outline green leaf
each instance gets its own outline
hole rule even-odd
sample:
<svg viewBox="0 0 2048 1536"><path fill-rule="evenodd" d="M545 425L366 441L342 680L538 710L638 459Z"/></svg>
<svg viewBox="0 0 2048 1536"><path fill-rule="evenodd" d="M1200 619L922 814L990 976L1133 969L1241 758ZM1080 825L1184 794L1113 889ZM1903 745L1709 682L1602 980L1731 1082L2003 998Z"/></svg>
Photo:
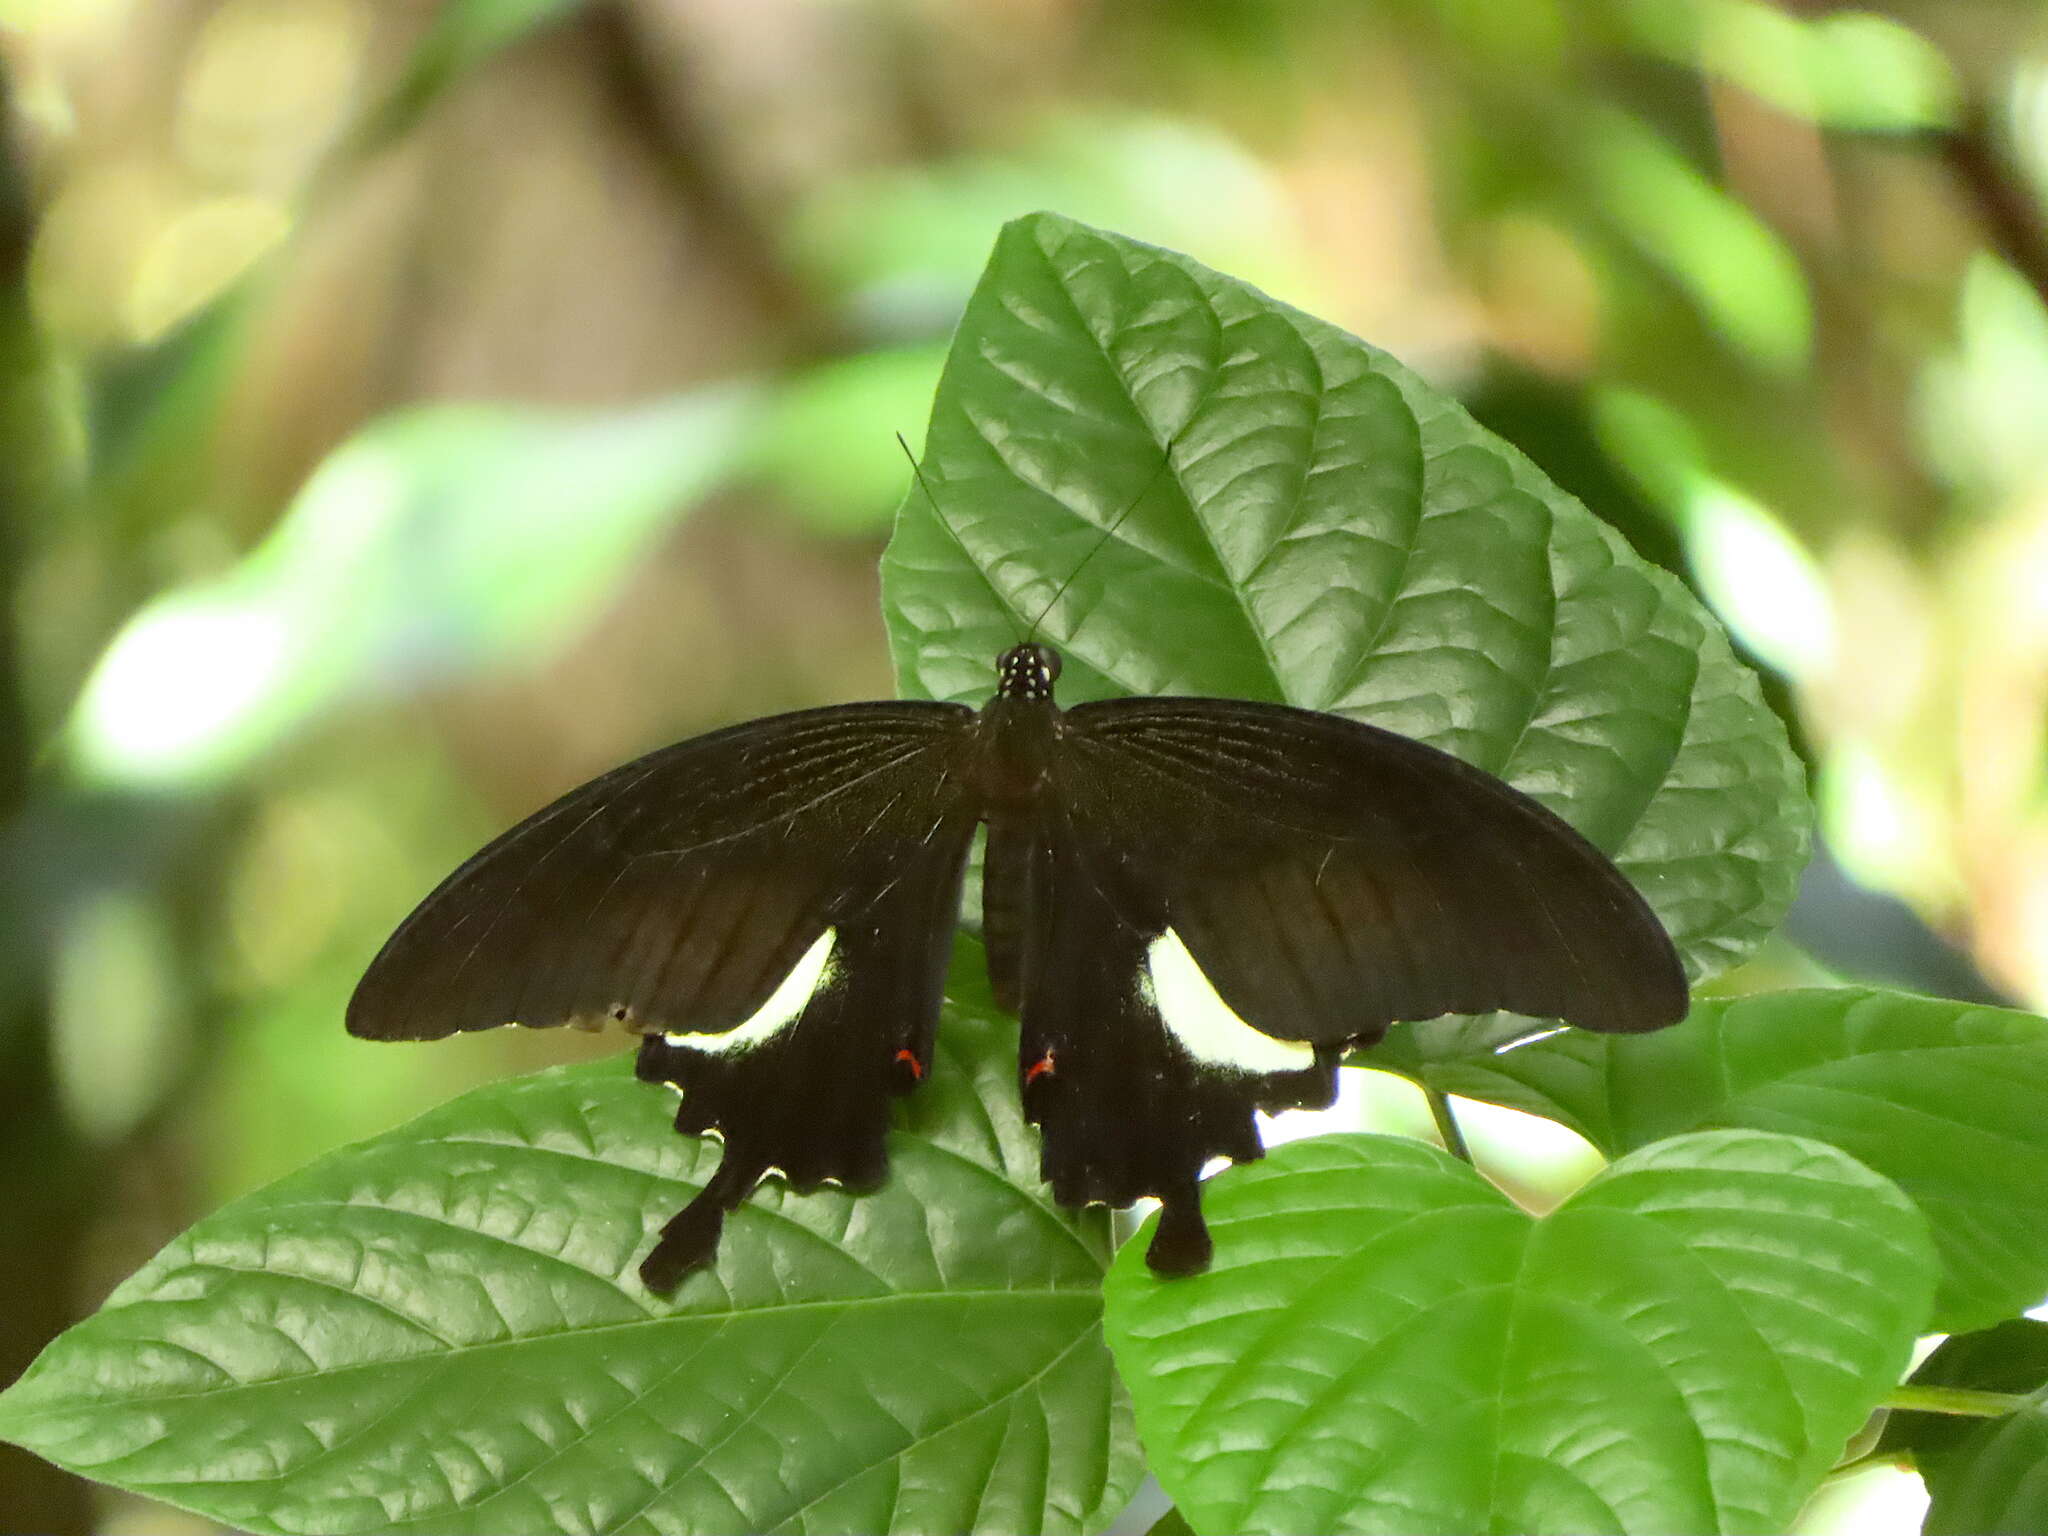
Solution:
<svg viewBox="0 0 2048 1536"><path fill-rule="evenodd" d="M1702 174L1664 135L1631 113L1594 107L1578 127L1571 160L1585 184L1587 194L1613 232L1677 283L1719 335L1774 374L1794 374L1808 366L1814 321L1803 268L1785 238L1741 200Z"/></svg>
<svg viewBox="0 0 2048 1536"><path fill-rule="evenodd" d="M2008 1417L1987 1419L1921 1412L1893 1412L1879 1452L1909 1451L1928 1488L1931 1503L1923 1529L1929 1536L2025 1536L2048 1529L2048 1323L2020 1317L1983 1332L1951 1338L1924 1361L1911 1380L1916 1385L2032 1395L2026 1405Z"/></svg>
<svg viewBox="0 0 2048 1536"><path fill-rule="evenodd" d="M820 364L786 382L766 411L745 453L745 469L771 483L794 512L819 531L837 535L870 535L884 530L901 490L905 466L896 435L913 433L939 374L943 356L937 346L874 350Z"/></svg>
<svg viewBox="0 0 2048 1536"><path fill-rule="evenodd" d="M1984 1424L1973 1433L1966 1448L1926 1475L1931 1507L1922 1528L1925 1536L2035 1536L2048 1527L2048 1391L2037 1394L2027 1407L2008 1418Z"/></svg>
<svg viewBox="0 0 2048 1536"><path fill-rule="evenodd" d="M1142 1266L1143 1232L1120 1256L1106 1285L1107 1327L1155 1472L1197 1532L1780 1532L1905 1364L1931 1288L1934 1264L1921 1217L1892 1185L1834 1149L1795 1139L1739 1130L1678 1137L1616 1163L1543 1221L1528 1217L1466 1165L1418 1142L1339 1135L1294 1143L1206 1185L1217 1260L1206 1275L1162 1283Z"/></svg>
<svg viewBox="0 0 2048 1536"><path fill-rule="evenodd" d="M349 698L467 669L533 659L578 632L655 540L732 462L753 407L751 392L721 388L606 413L569 413L463 403L414 408L375 423L326 459L261 546L220 579L168 592L144 607L112 641L85 688L71 727L79 766L92 779L151 785L203 782L233 772L326 709Z"/></svg>
<svg viewBox="0 0 2048 1536"><path fill-rule="evenodd" d="M1188 259L1046 214L1008 225L954 339L929 426L924 467L943 508L942 520L913 486L884 561L884 599L903 692L975 700L989 692L993 658L1045 612L1041 631L1066 653L1063 698L1182 692L1279 700L1372 721L1457 753L1536 796L1617 857L1671 930L1696 978L1747 956L1788 905L1809 835L1801 772L1750 674L1697 603L1507 446L1378 350ZM1132 509L1106 544L1101 531Z"/></svg>
<svg viewBox="0 0 2048 1536"><path fill-rule="evenodd" d="M1494 1021L1446 1021L1397 1032L1362 1060L1413 1076L1438 1089L1559 1119L1613 1156L1695 1128L1744 1126L1810 1137L1837 1146L1899 1184L1927 1214L1944 1264L1933 1327L1947 1332L1982 1328L2037 1303L2048 1290L2048 1226L2039 1217L2040 1191L2048 1185L2048 1021L2026 1013L1854 987L1792 991L1700 1003L1683 1025L1645 1037L1598 1037L1574 1031L1494 1056L1502 1028Z"/></svg>
<svg viewBox="0 0 2048 1536"><path fill-rule="evenodd" d="M1952 66L1928 40L1894 19L1866 12L1849 12L1804 19L1755 0L1713 0L1706 4L1677 6L1641 5L1622 8L1620 14L1642 43L1683 69L1698 69L1732 82L1782 110L1838 131L1922 132L1951 127L1957 114L1959 89Z"/></svg>
<svg viewBox="0 0 2048 1536"><path fill-rule="evenodd" d="M715 1273L693 1276L670 1303L646 1293L633 1274L654 1230L710 1175L717 1148L668 1129L668 1096L634 1080L621 1062L543 1073L470 1094L395 1132L334 1155L199 1223L60 1340L0 1400L0 1433L67 1468L260 1532L641 1532L1091 1531L1109 1524L1143 1471L1099 1323L1107 1227L1057 1214L1035 1181L1037 1146L1014 1100L1014 1044L998 1020L950 1011L937 1068L893 1142L894 1176L879 1194L757 1195L732 1218Z"/></svg>

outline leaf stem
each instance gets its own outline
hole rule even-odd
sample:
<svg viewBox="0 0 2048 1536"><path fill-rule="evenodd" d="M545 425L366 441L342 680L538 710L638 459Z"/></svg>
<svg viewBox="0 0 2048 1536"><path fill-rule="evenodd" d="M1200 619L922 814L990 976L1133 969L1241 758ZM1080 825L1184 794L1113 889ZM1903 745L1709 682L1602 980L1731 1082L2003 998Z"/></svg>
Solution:
<svg viewBox="0 0 2048 1536"><path fill-rule="evenodd" d="M1886 1398L1884 1406L1891 1409L1980 1417L2000 1417L2007 1416L2027 1406L2031 1400L2028 1395L1908 1383L1895 1388Z"/></svg>
<svg viewBox="0 0 2048 1536"><path fill-rule="evenodd" d="M1474 1160L1452 1109L1448 1094L1425 1084L1423 1088L1438 1133L1447 1151L1459 1159L1471 1164Z"/></svg>

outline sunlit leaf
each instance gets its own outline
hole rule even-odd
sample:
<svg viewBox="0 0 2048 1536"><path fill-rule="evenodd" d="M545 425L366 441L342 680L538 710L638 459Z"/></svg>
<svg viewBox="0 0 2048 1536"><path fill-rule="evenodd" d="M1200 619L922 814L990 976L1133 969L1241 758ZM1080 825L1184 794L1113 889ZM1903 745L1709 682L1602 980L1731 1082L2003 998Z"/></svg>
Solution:
<svg viewBox="0 0 2048 1536"><path fill-rule="evenodd" d="M1678 528L1693 581L1729 628L1758 658L1796 680L1824 682L1835 662L1835 613L1824 573L1791 530L1769 509L1713 473L1691 424L1667 403L1637 391L1609 387L1594 394L1594 412L1602 441L1618 462L1665 508Z"/></svg>
<svg viewBox="0 0 2048 1536"><path fill-rule="evenodd" d="M50 1056L59 1099L69 1123L95 1142L111 1142L133 1130L178 1079L189 1044L176 993L177 966L164 914L129 890L115 890L80 901L68 915L51 953Z"/></svg>
<svg viewBox="0 0 2048 1536"><path fill-rule="evenodd" d="M1746 1131L1677 1137L1615 1164L1546 1219L1531 1219L1467 1166L1416 1142L1342 1135L1296 1143L1206 1186L1217 1259L1206 1275L1163 1283L1142 1265L1143 1232L1121 1254L1106 1286L1107 1326L1154 1470L1195 1531L1210 1533L1345 1531L1401 1533L1781 1531L1905 1364L1929 1297L1934 1265L1921 1218L1893 1186L1849 1158L1816 1143Z"/></svg>
<svg viewBox="0 0 2048 1536"><path fill-rule="evenodd" d="M1676 4L1637 0L1621 10L1634 24L1634 37L1683 67L1695 67L1736 84L1789 113L1832 128L1853 131L1918 131L1946 127L1954 118L1959 89L1946 59L1927 39L1897 20L1864 10L1804 18L1759 0L1689 0Z"/></svg>
<svg viewBox="0 0 2048 1536"><path fill-rule="evenodd" d="M953 1010L933 1076L892 1142L893 1178L877 1195L757 1196L732 1218L715 1272L692 1277L671 1302L646 1293L633 1273L654 1229L710 1175L718 1149L668 1130L668 1097L615 1063L543 1073L469 1094L409 1126L333 1156L202 1221L57 1342L0 1401L0 1433L71 1469L255 1531L307 1533L682 1532L1092 1531L1110 1522L1141 1474L1124 1403L1099 1328L1107 1227L1056 1213L1035 1181L1037 1146L1014 1101L1014 1049L993 1020Z"/></svg>
<svg viewBox="0 0 2048 1536"><path fill-rule="evenodd" d="M1952 355L1935 358L1924 371L1918 405L1924 448L1934 464L1958 487L1989 496L2033 490L2048 474L2048 307L2031 284L1999 259L1982 253L1971 263L1962 283L1957 318L1958 343Z"/></svg>
<svg viewBox="0 0 2048 1536"><path fill-rule="evenodd" d="M2048 1291L2048 1225L2039 1218L2041 1191L2048 1186L2048 1021L2029 1014L1868 989L1795 990L1699 1004L1684 1024L1646 1037L1600 1037L1573 1031L1497 1055L1489 1053L1503 1038L1490 1021L1428 1024L1397 1033L1368 1056L1372 1065L1410 1072L1443 1090L1561 1120L1614 1156L1695 1128L1740 1126L1807 1136L1839 1147L1897 1183L1926 1212L1944 1265L1933 1328L1979 1329L2034 1304Z"/></svg>
<svg viewBox="0 0 2048 1536"><path fill-rule="evenodd" d="M750 393L728 390L689 395L630 410L576 414L469 404L422 407L379 421L338 450L318 469L270 536L236 568L217 580L167 593L142 609L112 641L84 690L72 724L75 760L88 777L149 785L204 780L230 772L339 700L540 656L585 625L658 536L729 468L753 405Z"/></svg>
<svg viewBox="0 0 2048 1536"><path fill-rule="evenodd" d="M901 687L912 695L983 699L994 657L1036 620L1068 658L1061 689L1070 701L1127 692L1236 695L1327 709L1398 730L1461 755L1535 795L1619 858L1673 932L1695 975L1712 974L1748 954L1787 906L1807 844L1801 771L1749 673L1693 598L1455 406L1368 344L1183 257L1044 214L1008 227L956 336L927 435L925 471L943 507L943 521L913 489L884 562L884 593Z"/></svg>

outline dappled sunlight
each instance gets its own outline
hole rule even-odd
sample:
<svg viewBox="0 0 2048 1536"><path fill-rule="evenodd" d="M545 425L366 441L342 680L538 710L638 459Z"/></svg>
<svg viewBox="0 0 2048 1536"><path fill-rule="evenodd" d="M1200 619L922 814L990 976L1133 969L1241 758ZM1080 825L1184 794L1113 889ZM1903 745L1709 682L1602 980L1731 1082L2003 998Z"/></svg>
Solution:
<svg viewBox="0 0 2048 1536"><path fill-rule="evenodd" d="M92 781L143 785L202 784L246 766L340 703L404 691L471 667L506 667L533 661L578 632L631 563L736 453L752 409L748 391L725 388L609 416L455 406L425 409L375 426L323 464L264 542L227 576L167 594L142 610L108 648L79 702L72 735L80 771ZM560 516L573 500L580 515Z"/></svg>
<svg viewBox="0 0 2048 1536"><path fill-rule="evenodd" d="M1793 1529L1795 1536L1916 1536L1928 1511L1928 1494L1919 1474L1895 1465L1879 1464L1860 1468L1824 1485L1802 1512Z"/></svg>
<svg viewBox="0 0 2048 1536"><path fill-rule="evenodd" d="M79 703L72 736L79 769L88 781L161 782L204 781L236 766L279 708L299 655L295 622L288 612L224 585L169 598L133 622L103 656Z"/></svg>
<svg viewBox="0 0 2048 1536"><path fill-rule="evenodd" d="M1801 17L1759 0L1707 0L1697 5L1635 4L1627 11L1642 40L1676 63L1696 62L1707 72L1741 86L1784 111L1831 127L1896 131L1940 127L1952 120L1959 92L1947 59L1926 37L1887 15L1857 11Z"/></svg>
<svg viewBox="0 0 2048 1536"><path fill-rule="evenodd" d="M174 327L220 295L260 259L285 241L291 224L286 210L274 200L250 195L232 195L199 202L173 218L154 237L138 262L126 309L128 338L146 345L161 339Z"/></svg>
<svg viewBox="0 0 2048 1536"><path fill-rule="evenodd" d="M1710 477L1701 476L1688 486L1681 512L1681 528L1691 565L1705 595L1736 634L1762 661L1798 680L1813 681L1824 677L1837 661L1836 636L1829 590L1816 563L1792 533L1759 502Z"/></svg>
<svg viewBox="0 0 2048 1536"><path fill-rule="evenodd" d="M1258 1117L1265 1145L1312 1165L1315 1138L1342 1132L1492 1199L1449 1162L1419 1074L1585 1124L1620 1164L1692 1094L1745 1134L1797 1128L1890 1175L1993 1270L2027 1262L2026 1210L1949 1201L1951 1183L2033 1177L2022 1016L1985 1009L1802 1021L1797 1039L1727 1012L1760 993L1862 985L2048 1007L2048 30L1999 0L1885 11L1739 0L1507 4L946 7L669 0L0 0L6 121L0 423L0 1038L23 1045L6 1083L0 1278L21 1303L0 1327L0 1389L57 1332L206 1210L507 1075L630 1050L623 1034L500 1029L398 1050L344 1032L350 992L395 924L475 849L607 766L741 719L906 690L985 690L986 659L932 638L955 624L1013 645L1052 593L1070 690L1214 677L1253 697L1327 670L1360 719L1422 731L1564 807L1652 901L1692 970L1693 1018L1644 1038L1573 1032L1497 1057L1500 1019L1394 1026L1377 1069L1346 1066L1333 1107ZM573 1338L580 1296L640 1327L656 1304L622 1282L641 1221L709 1151L666 1131L672 1100L619 1093L659 1136L600 1169L572 1116L550 1130L545 1158L621 1183L595 1236L578 1202L512 1199L485 1143L456 1142L461 1188L501 1251L540 1231L532 1316ZM1041 208L1183 253L1274 295L1282 309L1166 263L1096 256L1000 295L1011 329L948 351L998 229ZM1563 1123L1459 1095L1444 1102L1484 1179L1542 1217L1611 1165ZM1799 1536L1907 1536L1928 1514L1927 1486L1895 1464L1863 1464L1821 1486ZM69 1480L20 1528L210 1536L225 1526ZM917 1193L899 1178L876 1206L776 1194L734 1215L809 1251ZM996 1269L1059 1221L1032 1193L997 1235L935 1208L926 1229ZM1769 937L1804 831L1698 807L1797 798L1805 783L1822 845L1788 925ZM594 1379L583 1425L654 1427L653 1396L609 1397L651 1352ZM1166 466L1105 542L1118 501L1074 464ZM562 1500L592 1530L668 1518L638 1484L613 1502ZM1915 1132L1857 1119L1890 1093L1936 1130L1925 1163L1886 1163ZM678 1317L802 1272L744 1267L682 1297ZM928 425L935 389L984 365L1023 393L957 400ZM388 1275L395 1252L328 1234L337 1275ZM906 1391L900 1340L835 1409ZM554 1426L540 1413L461 1463L529 1452ZM885 1465L909 1502L936 1487L935 1457ZM1703 603L1758 680L1696 643ZM1455 526L1499 556L1465 561L1415 533ZM890 570L894 629L877 616L878 558L900 522ZM1741 1446L1762 1421L1701 1421L1708 1442ZM1031 517L1054 532L974 567ZM1037 1133L1019 1122L1008 1159L1028 1183ZM1329 343L1331 321L1412 372ZM1944 1092L1974 1098L1981 1125L1936 1115ZM1027 1414L990 1438L1028 1462ZM379 1484L361 1519L409 1519ZM1087 1461L1048 1430L1046 1466ZM1016 1521L996 1500L953 1523Z"/></svg>

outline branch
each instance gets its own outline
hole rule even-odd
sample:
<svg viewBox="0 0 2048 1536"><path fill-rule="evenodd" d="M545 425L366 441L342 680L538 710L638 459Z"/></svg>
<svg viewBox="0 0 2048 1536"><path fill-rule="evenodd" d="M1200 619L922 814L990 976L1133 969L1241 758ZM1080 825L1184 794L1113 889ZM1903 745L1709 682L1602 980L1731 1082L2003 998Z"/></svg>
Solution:
<svg viewBox="0 0 2048 1536"><path fill-rule="evenodd" d="M717 252L725 269L748 291L788 361L806 361L852 350L833 316L813 299L785 259L754 198L734 174L712 128L692 106L688 79L676 80L656 59L631 0L604 0L589 10L584 23L597 45L601 78L624 122L653 153L678 206L687 210L700 237Z"/></svg>
<svg viewBox="0 0 2048 1536"><path fill-rule="evenodd" d="M1991 1418L2008 1416L2026 1407L2033 1399L2027 1395L1908 1383L1895 1388L1886 1398L1884 1406L1889 1409Z"/></svg>
<svg viewBox="0 0 2048 1536"><path fill-rule="evenodd" d="M12 1381L71 1318L86 1235L96 1215L81 1149L65 1121L57 1091L51 1054L48 960L34 940L21 871L0 869L0 1006L0 1206L10 1227L0 1253L0 1382ZM20 655L7 617L35 528L61 479L59 438L53 429L52 368L28 300L27 271L36 213L15 136L10 79L0 59L0 841L17 840L34 792L34 760ZM81 1536L95 1528L86 1484L27 1452L0 1444L0 1529Z"/></svg>
<svg viewBox="0 0 2048 1536"><path fill-rule="evenodd" d="M1965 107L1958 126L1936 137L1940 158L1969 201L1993 249L2029 283L2044 304L2048 306L2048 226L2044 226L2042 207L2032 190L2015 171L2000 144L1991 113L1981 100L1973 98Z"/></svg>
<svg viewBox="0 0 2048 1536"><path fill-rule="evenodd" d="M1448 1095L1437 1089L1424 1084L1424 1091L1436 1128L1446 1150L1469 1164L1474 1160L1452 1108Z"/></svg>

